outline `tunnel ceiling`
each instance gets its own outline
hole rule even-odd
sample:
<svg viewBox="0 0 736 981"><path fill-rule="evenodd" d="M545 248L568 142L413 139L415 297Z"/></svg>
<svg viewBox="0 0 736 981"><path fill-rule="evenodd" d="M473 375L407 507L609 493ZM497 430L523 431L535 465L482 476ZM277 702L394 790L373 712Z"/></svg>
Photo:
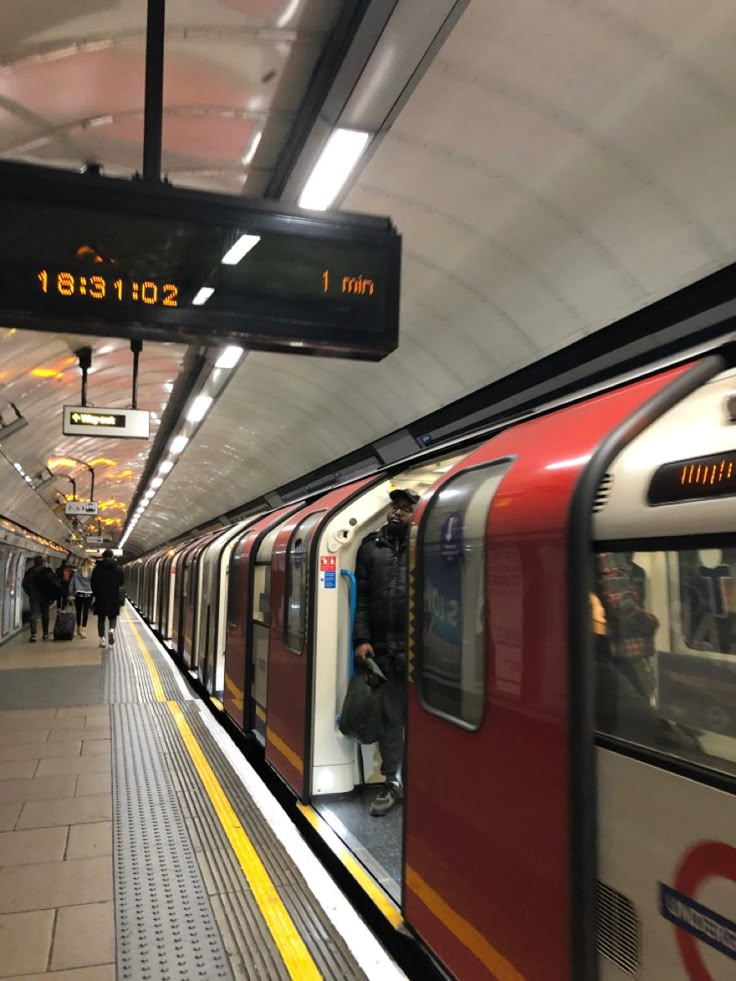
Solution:
<svg viewBox="0 0 736 981"><path fill-rule="evenodd" d="M140 551L304 474L733 262L736 240L734 179L736 63L736 18L729 2L664 0L570 3L563 0L472 0L407 101L357 173L342 208L391 216L404 238L400 349L378 365L260 353L248 354L134 531L129 544ZM343 4L282 0L168 1L163 167L175 184L259 195L267 188ZM141 166L144 4L73 1L61 6L0 3L0 156L76 168L91 156L103 161L107 173L126 176ZM28 358L13 376L13 400L30 419L25 438L13 437L31 459L62 453L64 444L47 419L62 402L42 397ZM153 404L182 363L184 352L172 346L142 361ZM100 359L98 403L110 405L123 396L124 383L102 360L129 357L124 344ZM126 457L118 446L88 448L133 471L117 496L130 500L143 460ZM45 335L50 368L71 356L69 339ZM8 324L1 345L0 373L13 343ZM3 376L0 409L8 400Z"/></svg>

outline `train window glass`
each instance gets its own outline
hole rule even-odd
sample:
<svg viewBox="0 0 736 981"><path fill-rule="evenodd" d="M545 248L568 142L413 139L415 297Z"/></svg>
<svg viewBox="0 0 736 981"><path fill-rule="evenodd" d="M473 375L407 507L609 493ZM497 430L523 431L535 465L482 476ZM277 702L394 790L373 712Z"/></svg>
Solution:
<svg viewBox="0 0 736 981"><path fill-rule="evenodd" d="M253 620L266 626L270 625L271 607L271 567L270 562L257 563L255 570Z"/></svg>
<svg viewBox="0 0 736 981"><path fill-rule="evenodd" d="M488 515L494 495L510 463L505 461L461 473L446 483L430 501L422 518L419 553L417 561L418 587L423 596L417 633L420 640L416 651L415 674L420 700L425 709L466 728L475 729L481 725L485 702L485 618L484 613L486 530Z"/></svg>
<svg viewBox="0 0 736 981"><path fill-rule="evenodd" d="M316 512L305 517L297 526L292 534L287 548L286 565L286 601L284 638L286 647L294 653L302 654L306 637L307 610L308 560L310 537L315 527L322 518L323 512Z"/></svg>
<svg viewBox="0 0 736 981"><path fill-rule="evenodd" d="M591 595L591 618L596 654L596 722L599 731L716 769L736 773L736 547L696 548L689 544L681 549L613 552L602 550L596 555L596 592Z"/></svg>

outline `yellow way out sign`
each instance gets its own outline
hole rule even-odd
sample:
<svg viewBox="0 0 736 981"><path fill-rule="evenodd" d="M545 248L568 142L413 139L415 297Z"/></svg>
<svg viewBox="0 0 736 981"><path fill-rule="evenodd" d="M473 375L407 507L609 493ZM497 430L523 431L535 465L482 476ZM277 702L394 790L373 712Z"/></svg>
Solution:
<svg viewBox="0 0 736 981"><path fill-rule="evenodd" d="M62 434L69 436L97 436L105 438L133 438L148 439L150 431L150 415L148 411L122 408L92 408L84 406L64 406Z"/></svg>

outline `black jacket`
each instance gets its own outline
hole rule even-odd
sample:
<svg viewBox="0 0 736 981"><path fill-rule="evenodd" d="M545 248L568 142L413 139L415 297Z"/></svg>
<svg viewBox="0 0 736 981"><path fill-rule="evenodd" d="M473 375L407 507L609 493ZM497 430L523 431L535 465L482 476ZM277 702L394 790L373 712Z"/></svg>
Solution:
<svg viewBox="0 0 736 981"><path fill-rule="evenodd" d="M91 586L95 600L95 611L99 616L117 617L121 606L121 589L124 583L124 575L114 558L103 558L95 567L91 576Z"/></svg>
<svg viewBox="0 0 736 981"><path fill-rule="evenodd" d="M353 636L355 646L370 641L377 658L392 656L397 659L397 666L403 665L406 652L407 622L407 551L408 537L392 537L387 525L363 539L359 549L356 562L357 604Z"/></svg>
<svg viewBox="0 0 736 981"><path fill-rule="evenodd" d="M62 595L62 588L53 570L47 566L31 567L25 572L22 583L22 587L29 597L36 596L48 602L54 601Z"/></svg>

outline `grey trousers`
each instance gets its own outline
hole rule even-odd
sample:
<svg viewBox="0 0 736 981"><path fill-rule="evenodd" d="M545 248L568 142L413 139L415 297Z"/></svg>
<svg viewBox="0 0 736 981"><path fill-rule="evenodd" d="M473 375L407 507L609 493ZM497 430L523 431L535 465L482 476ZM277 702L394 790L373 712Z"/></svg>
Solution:
<svg viewBox="0 0 736 981"><path fill-rule="evenodd" d="M403 762L406 689L406 678L404 669L396 670L393 658L376 657L376 661L388 680L381 686L384 717L384 733L379 743L382 760L381 771L387 780L396 781Z"/></svg>

